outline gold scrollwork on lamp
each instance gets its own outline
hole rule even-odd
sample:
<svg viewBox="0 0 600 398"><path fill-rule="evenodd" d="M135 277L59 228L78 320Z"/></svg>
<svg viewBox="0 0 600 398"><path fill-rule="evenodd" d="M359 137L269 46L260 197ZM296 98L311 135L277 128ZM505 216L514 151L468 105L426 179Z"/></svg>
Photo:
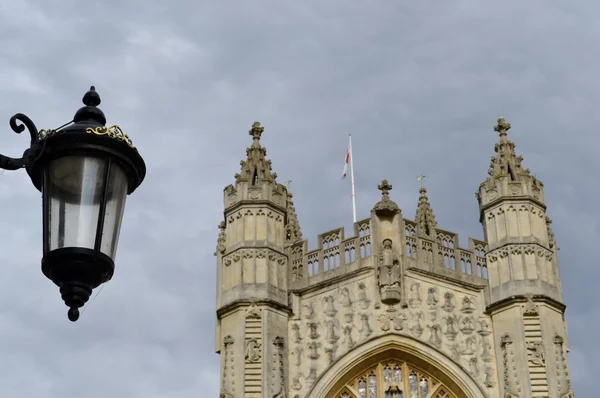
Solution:
<svg viewBox="0 0 600 398"><path fill-rule="evenodd" d="M43 129L39 131L38 136L39 140L43 140L44 139L52 136L57 134L58 133L57 130L51 129Z"/></svg>
<svg viewBox="0 0 600 398"><path fill-rule="evenodd" d="M89 128L86 129L86 133L94 134L99 135L107 135L112 138L122 141L129 145L131 148L135 148L132 141L122 130L118 125L114 125L110 127L100 126L93 129Z"/></svg>

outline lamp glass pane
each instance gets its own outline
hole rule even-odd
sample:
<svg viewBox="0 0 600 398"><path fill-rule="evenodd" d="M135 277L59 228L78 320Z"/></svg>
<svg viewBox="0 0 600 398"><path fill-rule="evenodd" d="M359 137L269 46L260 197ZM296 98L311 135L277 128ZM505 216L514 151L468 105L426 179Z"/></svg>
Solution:
<svg viewBox="0 0 600 398"><path fill-rule="evenodd" d="M47 186L49 202L48 217L49 250L67 247L76 247L94 249L100 205L102 200L105 177L106 160L102 158L86 156L66 156L52 161L48 167L48 177Z"/></svg>
<svg viewBox="0 0 600 398"><path fill-rule="evenodd" d="M106 199L106 208L104 220L101 246L100 251L109 256L114 262L115 258L118 242L128 189L128 182L126 174L119 165L112 163L109 177L107 181L108 185L108 191Z"/></svg>

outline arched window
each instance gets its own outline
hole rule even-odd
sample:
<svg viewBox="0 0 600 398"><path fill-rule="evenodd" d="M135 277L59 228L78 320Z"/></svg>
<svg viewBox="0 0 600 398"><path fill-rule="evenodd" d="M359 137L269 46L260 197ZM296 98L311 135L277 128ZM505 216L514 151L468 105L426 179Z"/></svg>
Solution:
<svg viewBox="0 0 600 398"><path fill-rule="evenodd" d="M401 361L390 360L381 362L365 371L357 375L336 394L334 398L455 398L455 395L442 383L434 377L411 365L405 362Z"/></svg>

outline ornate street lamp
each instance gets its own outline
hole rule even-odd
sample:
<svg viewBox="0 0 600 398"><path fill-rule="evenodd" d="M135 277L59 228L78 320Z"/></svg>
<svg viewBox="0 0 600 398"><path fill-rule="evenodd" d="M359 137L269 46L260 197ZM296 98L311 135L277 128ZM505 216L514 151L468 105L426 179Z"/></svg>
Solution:
<svg viewBox="0 0 600 398"><path fill-rule="evenodd" d="M93 85L83 98L84 106L77 111L72 121L55 130L38 130L30 118L22 114L16 114L10 120L11 129L20 134L26 127L31 137L30 147L19 160L0 155L0 168L7 170L26 169L34 186L43 194L43 243L42 272L59 287L62 298L69 308L68 317L73 322L79 318L79 309L88 301L93 289L110 280L114 272L114 262L126 197L133 192L143 181L146 171L145 163L130 139L118 126L106 127L106 117L98 107L101 101Z"/></svg>

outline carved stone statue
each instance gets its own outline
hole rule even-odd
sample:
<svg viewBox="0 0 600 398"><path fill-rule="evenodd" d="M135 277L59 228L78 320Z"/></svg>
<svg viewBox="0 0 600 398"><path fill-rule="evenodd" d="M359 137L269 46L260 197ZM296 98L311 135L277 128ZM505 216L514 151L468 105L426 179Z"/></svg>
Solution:
<svg viewBox="0 0 600 398"><path fill-rule="evenodd" d="M259 348L260 350L260 345L256 339L252 338L247 341L245 354L245 358L247 362L255 362L259 360L260 359L260 355Z"/></svg>
<svg viewBox="0 0 600 398"><path fill-rule="evenodd" d="M398 258L392 249L392 241L386 238L383 242L383 246L378 274L379 278L378 282L382 303L389 305L395 305L401 301L401 287L400 264Z"/></svg>

